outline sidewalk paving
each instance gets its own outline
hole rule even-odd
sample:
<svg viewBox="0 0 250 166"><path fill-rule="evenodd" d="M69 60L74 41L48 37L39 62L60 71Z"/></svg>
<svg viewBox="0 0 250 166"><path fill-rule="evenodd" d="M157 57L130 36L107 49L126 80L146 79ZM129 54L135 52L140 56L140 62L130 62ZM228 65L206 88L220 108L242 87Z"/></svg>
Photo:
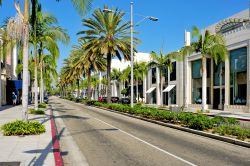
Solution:
<svg viewBox="0 0 250 166"><path fill-rule="evenodd" d="M52 140L50 120L49 112L46 112L46 115L33 115L29 114L29 120L35 120L39 121L45 125L46 132L40 135L24 136L4 136L0 131L0 150L1 148L0 157L0 165L7 164L3 162L20 162L20 166L39 165L54 166L55 163L52 146ZM4 106L0 108L0 126L8 122L16 120L20 120L22 117L21 106L14 106L16 107L8 106ZM14 165L14 163L11 164Z"/></svg>
<svg viewBox="0 0 250 166"><path fill-rule="evenodd" d="M220 115L218 116L228 117L232 117L237 119L246 121L250 121L250 113L236 112L225 111L219 110L212 110L210 109L208 113L203 113L210 116ZM187 110L187 112L197 112L192 110L191 110Z"/></svg>
<svg viewBox="0 0 250 166"><path fill-rule="evenodd" d="M250 121L250 113L239 112L237 111L231 111L233 112L229 111L217 110L209 109L209 111L210 112L206 113L207 112L203 113L209 116L213 116L217 115L225 117L231 117L241 120L246 121ZM191 112L196 113L197 111L197 109L185 109L185 112ZM146 106L155 107L155 108L159 108L159 106L155 105L146 104ZM164 110L169 110L169 108L165 107L167 108L160 108Z"/></svg>

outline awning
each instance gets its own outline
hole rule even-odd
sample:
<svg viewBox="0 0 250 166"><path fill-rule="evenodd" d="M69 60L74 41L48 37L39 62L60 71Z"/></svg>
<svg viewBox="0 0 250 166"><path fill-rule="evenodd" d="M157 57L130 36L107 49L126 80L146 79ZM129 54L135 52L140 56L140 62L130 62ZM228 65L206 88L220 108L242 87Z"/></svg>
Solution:
<svg viewBox="0 0 250 166"><path fill-rule="evenodd" d="M156 87L152 87L145 92L147 93L151 93L155 88L156 90Z"/></svg>
<svg viewBox="0 0 250 166"><path fill-rule="evenodd" d="M175 86L176 85L168 85L167 88L164 89L163 92L168 92L172 90Z"/></svg>

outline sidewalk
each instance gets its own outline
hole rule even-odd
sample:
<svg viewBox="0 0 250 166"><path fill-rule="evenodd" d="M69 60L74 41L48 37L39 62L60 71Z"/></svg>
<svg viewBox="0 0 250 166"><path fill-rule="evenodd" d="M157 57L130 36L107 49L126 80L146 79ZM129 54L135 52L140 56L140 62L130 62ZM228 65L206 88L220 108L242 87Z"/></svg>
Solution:
<svg viewBox="0 0 250 166"><path fill-rule="evenodd" d="M237 112L233 112L218 110L209 110L209 113L203 113L209 116L215 116L217 115L225 117L231 117L235 118L239 120L246 121L250 121L250 113ZM187 112L197 112L192 110L191 110L187 110Z"/></svg>
<svg viewBox="0 0 250 166"><path fill-rule="evenodd" d="M46 112L46 115L33 115L29 114L29 120L35 120L39 121L45 125L46 132L40 135L24 136L4 136L0 131L0 150L1 148L0 157L0 165L8 165L4 162L16 162L10 164L15 165L22 165L20 166L39 165L54 166L55 162L52 147L52 140L50 120L49 112ZM8 106L4 106L0 108L0 126L7 122L13 121L22 118L21 110L21 106L14 106L16 107Z"/></svg>
<svg viewBox="0 0 250 166"><path fill-rule="evenodd" d="M242 121L249 121L250 123L250 113L236 112L237 111L233 112L220 110L217 110L209 109L209 113L203 113L209 116L213 116L217 115L225 117L232 117ZM185 109L185 112L191 112L196 113L197 111L197 109ZM160 106L147 104L145 105L148 106L157 108ZM169 110L169 108L159 108L165 110Z"/></svg>

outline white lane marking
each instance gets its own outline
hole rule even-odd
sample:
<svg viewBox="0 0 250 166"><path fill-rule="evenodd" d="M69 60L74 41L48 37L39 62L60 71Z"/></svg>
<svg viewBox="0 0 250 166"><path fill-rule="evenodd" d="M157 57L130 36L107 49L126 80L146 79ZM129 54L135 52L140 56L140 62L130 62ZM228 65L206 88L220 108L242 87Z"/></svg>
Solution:
<svg viewBox="0 0 250 166"><path fill-rule="evenodd" d="M128 135L133 138L150 146L162 152L175 158L187 164L192 166L196 166L196 165L184 159L173 154L158 147L137 137L118 128L108 123L97 118L93 118L105 124L117 129L123 133Z"/></svg>

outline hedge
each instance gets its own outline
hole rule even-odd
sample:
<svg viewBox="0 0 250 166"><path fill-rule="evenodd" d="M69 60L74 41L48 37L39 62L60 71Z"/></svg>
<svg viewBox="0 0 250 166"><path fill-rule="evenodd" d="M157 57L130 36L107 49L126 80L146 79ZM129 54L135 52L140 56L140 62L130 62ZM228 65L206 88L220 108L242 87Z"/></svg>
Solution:
<svg viewBox="0 0 250 166"><path fill-rule="evenodd" d="M46 131L45 126L40 123L37 121L33 121L27 122L19 120L18 120L11 122L7 123L2 126L1 125L1 130L5 136L16 135L35 135L43 133Z"/></svg>

